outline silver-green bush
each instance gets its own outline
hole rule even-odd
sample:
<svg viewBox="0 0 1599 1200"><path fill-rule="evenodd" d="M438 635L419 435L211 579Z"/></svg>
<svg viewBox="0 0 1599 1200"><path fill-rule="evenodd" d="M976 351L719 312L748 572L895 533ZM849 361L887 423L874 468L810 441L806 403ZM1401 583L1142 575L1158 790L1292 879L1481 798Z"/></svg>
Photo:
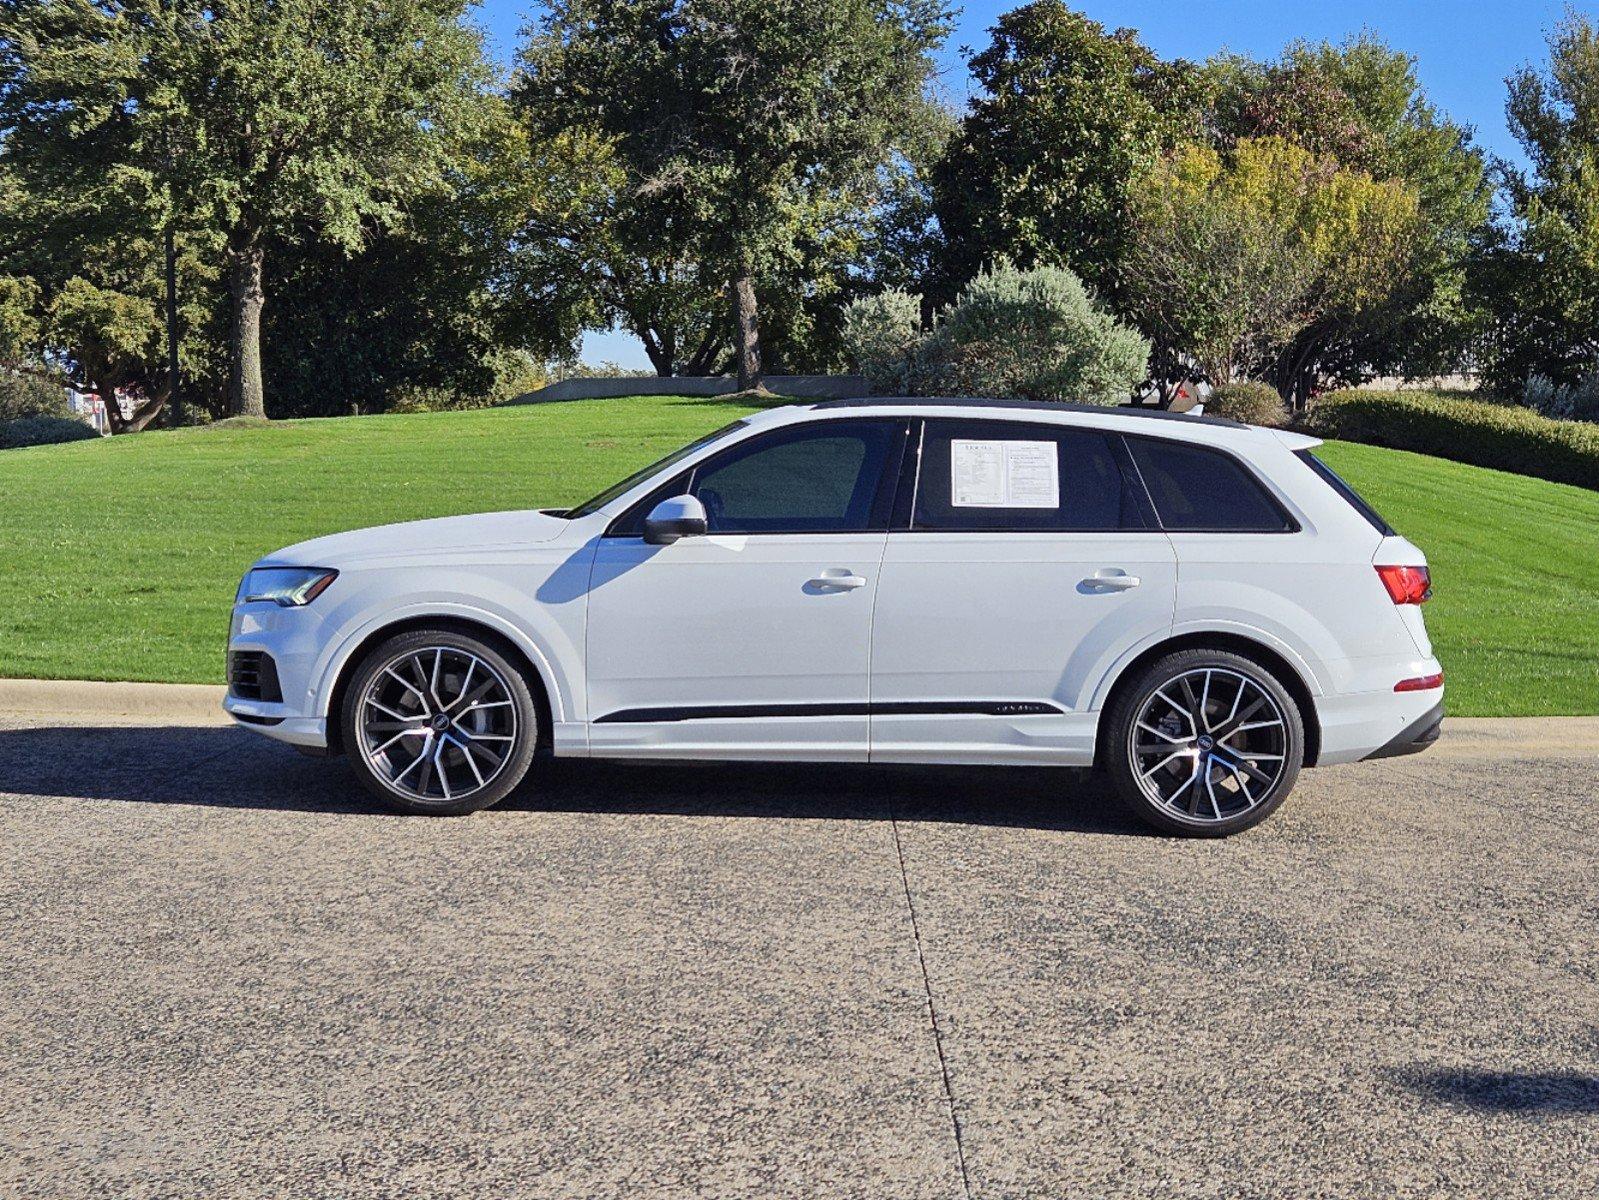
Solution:
<svg viewBox="0 0 1599 1200"><path fill-rule="evenodd" d="M930 333L921 330L919 301L904 292L889 292L855 302L845 314L845 339L858 369L872 381L875 390L921 395L942 394L1112 404L1125 400L1146 372L1149 343L1096 304L1078 277L1065 268L1043 267L1022 271L1003 263L973 280L950 307L940 312Z"/></svg>
<svg viewBox="0 0 1599 1200"><path fill-rule="evenodd" d="M905 291L889 290L855 300L843 311L842 339L857 368L878 395L914 394L925 336L921 327L921 306L919 298Z"/></svg>
<svg viewBox="0 0 1599 1200"><path fill-rule="evenodd" d="M1574 385L1558 384L1546 376L1536 373L1528 377L1523 390L1523 404L1544 416L1555 419L1599 422L1599 372L1591 372Z"/></svg>
<svg viewBox="0 0 1599 1200"><path fill-rule="evenodd" d="M1218 386L1204 403L1204 415L1220 416L1254 425L1279 427L1287 423L1289 416L1288 408L1279 392L1271 385L1260 381L1242 380Z"/></svg>

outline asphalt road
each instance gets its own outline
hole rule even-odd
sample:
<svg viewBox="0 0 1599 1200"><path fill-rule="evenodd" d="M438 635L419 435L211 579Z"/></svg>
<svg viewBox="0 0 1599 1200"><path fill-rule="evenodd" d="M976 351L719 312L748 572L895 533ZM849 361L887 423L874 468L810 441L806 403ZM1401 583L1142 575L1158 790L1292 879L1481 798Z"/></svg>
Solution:
<svg viewBox="0 0 1599 1200"><path fill-rule="evenodd" d="M867 1197L1587 1197L1599 1193L1599 752L1567 746L1528 756L1522 743L1309 773L1276 818L1233 841L1192 843L1150 836L1112 809L1091 778L1039 771L565 766L506 808L453 822L382 815L357 798L341 764L312 761L232 729L22 725L0 722L0 1194L6 1197Z"/></svg>

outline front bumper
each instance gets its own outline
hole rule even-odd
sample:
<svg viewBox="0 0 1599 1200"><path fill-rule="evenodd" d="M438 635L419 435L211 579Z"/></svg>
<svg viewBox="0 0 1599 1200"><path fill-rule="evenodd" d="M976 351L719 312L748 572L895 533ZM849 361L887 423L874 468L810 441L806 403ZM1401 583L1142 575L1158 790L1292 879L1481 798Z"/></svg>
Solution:
<svg viewBox="0 0 1599 1200"><path fill-rule="evenodd" d="M327 748L327 717L317 711L316 665L322 648L322 619L312 607L284 608L267 601L235 605L232 615L228 651L231 660L235 652L256 651L271 657L281 700L269 700L236 695L231 686L222 706L243 728L290 744L312 748Z"/></svg>

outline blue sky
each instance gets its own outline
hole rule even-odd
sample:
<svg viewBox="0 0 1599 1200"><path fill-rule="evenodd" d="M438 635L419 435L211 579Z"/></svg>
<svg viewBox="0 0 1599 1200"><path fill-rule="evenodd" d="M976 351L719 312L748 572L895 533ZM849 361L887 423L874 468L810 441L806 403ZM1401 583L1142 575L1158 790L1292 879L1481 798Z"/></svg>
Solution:
<svg viewBox="0 0 1599 1200"><path fill-rule="evenodd" d="M1129 0L1102 3L1085 0L1075 5L1108 27L1131 26L1161 56L1201 59L1226 49L1261 58L1273 56L1295 37L1338 40L1365 27L1416 58L1419 79L1430 98L1457 120L1474 127L1479 144L1506 158L1520 158L1504 121L1505 77L1523 64L1544 59L1544 34L1564 13L1565 0L1507 0L1470 3L1346 0L1336 3L1273 0ZM970 94L963 47L981 48L995 16L1017 4L975 0L962 8L955 31L941 57L943 88L957 106ZM518 41L518 29L538 6L529 0L484 0L478 13L495 54L508 61ZM648 366L641 349L631 336L601 333L586 338L583 358L592 362L611 360L626 366Z"/></svg>

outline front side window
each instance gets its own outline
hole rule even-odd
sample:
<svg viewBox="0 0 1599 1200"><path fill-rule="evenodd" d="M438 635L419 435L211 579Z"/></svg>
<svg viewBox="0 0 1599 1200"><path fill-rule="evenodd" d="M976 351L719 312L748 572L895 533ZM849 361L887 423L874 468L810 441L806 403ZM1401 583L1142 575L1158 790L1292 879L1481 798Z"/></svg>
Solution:
<svg viewBox="0 0 1599 1200"><path fill-rule="evenodd" d="M913 530L957 532L1016 531L1091 532L1146 528L1144 509L1135 481L1121 466L1113 434L1049 424L937 419L926 421L912 523Z"/></svg>
<svg viewBox="0 0 1599 1200"><path fill-rule="evenodd" d="M1274 533L1291 532L1296 528L1290 517L1245 468L1228 454L1190 443L1155 438L1129 437L1127 443L1164 529L1171 532L1247 532Z"/></svg>
<svg viewBox="0 0 1599 1200"><path fill-rule="evenodd" d="M750 439L701 464L656 491L631 510L610 531L613 536L638 536L649 509L669 495L692 494L705 506L709 533L724 534L863 532L886 529L904 422L872 420L832 420L782 429Z"/></svg>
<svg viewBox="0 0 1599 1200"><path fill-rule="evenodd" d="M684 446L612 485L590 499L560 515L573 519L588 516L650 478L708 446L743 428L747 422L739 419Z"/></svg>

